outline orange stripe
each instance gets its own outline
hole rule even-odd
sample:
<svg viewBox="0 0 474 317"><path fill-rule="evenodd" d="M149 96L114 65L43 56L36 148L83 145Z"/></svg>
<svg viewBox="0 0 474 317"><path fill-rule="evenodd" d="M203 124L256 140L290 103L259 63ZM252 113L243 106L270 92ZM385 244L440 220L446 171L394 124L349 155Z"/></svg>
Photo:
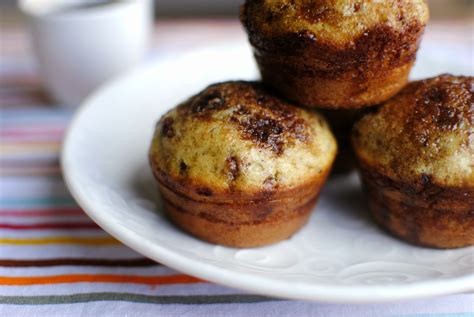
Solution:
<svg viewBox="0 0 474 317"><path fill-rule="evenodd" d="M9 286L29 285L48 284L77 283L85 282L98 283L127 283L153 285L182 284L187 284L204 282L204 281L191 276L182 274L165 276L140 276L118 275L103 274L99 275L87 274L73 274L69 275L43 276L21 277L12 277L0 276L0 285Z"/></svg>
<svg viewBox="0 0 474 317"><path fill-rule="evenodd" d="M91 246L100 245L116 245L120 244L120 242L110 237L77 237L59 236L54 237L34 238L25 238L21 239L17 238L0 238L0 244L28 245L36 245L59 244L72 244L93 245Z"/></svg>

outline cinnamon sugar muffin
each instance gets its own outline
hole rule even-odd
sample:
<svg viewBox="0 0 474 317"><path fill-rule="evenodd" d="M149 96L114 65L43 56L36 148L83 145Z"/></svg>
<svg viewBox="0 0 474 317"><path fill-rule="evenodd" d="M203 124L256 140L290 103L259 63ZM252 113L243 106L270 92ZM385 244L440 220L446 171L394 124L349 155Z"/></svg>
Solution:
<svg viewBox="0 0 474 317"><path fill-rule="evenodd" d="M386 103L377 113L366 115L356 124L353 135L354 148L359 161L363 180L368 191L370 211L378 223L396 235L412 243L441 248L455 248L474 244L474 77L442 75L438 77L411 83L398 95Z"/></svg>
<svg viewBox="0 0 474 317"><path fill-rule="evenodd" d="M276 242L289 237L305 224L316 201L320 190L329 172L336 154L336 143L325 120L316 113L295 107L268 94L258 82L227 82L210 86L163 116L157 125L149 154L151 165L163 198L167 215L179 227L197 237L210 242L236 247L254 247Z"/></svg>
<svg viewBox="0 0 474 317"><path fill-rule="evenodd" d="M374 1L376 0L247 0L241 10L241 20L247 31L264 82L272 86L285 97L304 106L313 106L332 109L341 108L351 109L378 104L388 99L399 91L406 83L409 72L413 64L421 36L428 19L428 8L425 0Z"/></svg>

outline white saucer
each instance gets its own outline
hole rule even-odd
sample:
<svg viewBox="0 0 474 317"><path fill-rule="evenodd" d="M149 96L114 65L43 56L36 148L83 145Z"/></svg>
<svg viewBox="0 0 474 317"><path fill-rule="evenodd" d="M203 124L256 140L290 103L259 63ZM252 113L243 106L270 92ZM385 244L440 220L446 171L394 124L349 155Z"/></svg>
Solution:
<svg viewBox="0 0 474 317"><path fill-rule="evenodd" d="M63 172L70 191L81 206L94 221L120 241L148 257L183 272L224 285L270 296L343 303L364 303L389 301L470 291L474 290L474 248L450 250L435 250L411 246L388 235L373 224L366 214L364 201L356 174L333 179L326 185L316 209L308 225L290 239L272 246L255 249L233 249L205 243L178 230L163 217L156 188L147 160L147 153L155 123L164 112L211 83L224 80L257 78L257 72L247 44L237 43L208 48L159 62L151 63L104 87L87 100L77 113L66 136L62 157ZM449 71L456 73L465 69L462 64L449 65L422 51L413 77L421 77Z"/></svg>

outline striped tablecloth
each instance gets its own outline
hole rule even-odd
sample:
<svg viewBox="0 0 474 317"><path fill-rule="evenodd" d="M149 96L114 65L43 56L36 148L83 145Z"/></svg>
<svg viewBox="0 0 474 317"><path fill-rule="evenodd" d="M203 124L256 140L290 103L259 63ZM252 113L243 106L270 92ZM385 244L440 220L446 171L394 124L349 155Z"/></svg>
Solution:
<svg viewBox="0 0 474 317"><path fill-rule="evenodd" d="M73 316L77 315L106 316L167 316L171 315L190 316L275 316L279 315L298 316L474 316L473 295L466 294L400 303L369 305L339 305L274 299L227 288L182 274L145 258L119 243L93 223L76 204L65 187L60 171L58 157L62 138L73 111L59 107L49 101L34 67L25 32L21 27L2 26L0 42L0 136L1 140L0 155L0 316ZM244 36L236 21L170 21L157 24L154 54L173 54L201 44L225 39L240 39ZM440 26L439 32L428 36L449 36L449 31Z"/></svg>

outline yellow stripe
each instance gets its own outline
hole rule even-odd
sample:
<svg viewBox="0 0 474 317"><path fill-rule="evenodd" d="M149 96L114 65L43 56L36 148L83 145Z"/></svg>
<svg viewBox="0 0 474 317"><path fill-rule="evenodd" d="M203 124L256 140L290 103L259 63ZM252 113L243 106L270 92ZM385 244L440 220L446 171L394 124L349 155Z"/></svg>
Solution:
<svg viewBox="0 0 474 317"><path fill-rule="evenodd" d="M95 245L119 245L120 242L111 237L76 237L59 236L55 237L35 238L26 238L22 239L12 238L0 238L0 244L28 245L36 245L59 244L72 244Z"/></svg>
<svg viewBox="0 0 474 317"><path fill-rule="evenodd" d="M8 144L4 144L0 145L0 152L4 154L13 153L25 153L43 151L58 151L60 148L60 144L56 142L57 143L51 143L47 142L49 143L30 144L12 145Z"/></svg>

